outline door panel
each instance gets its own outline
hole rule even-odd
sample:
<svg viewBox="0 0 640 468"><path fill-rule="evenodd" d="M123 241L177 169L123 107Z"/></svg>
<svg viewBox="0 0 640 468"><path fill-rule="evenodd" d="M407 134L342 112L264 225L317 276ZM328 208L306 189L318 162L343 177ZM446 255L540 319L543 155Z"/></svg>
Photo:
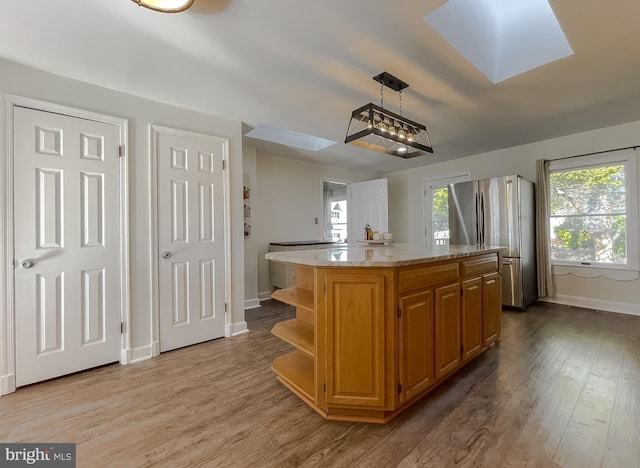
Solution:
<svg viewBox="0 0 640 468"><path fill-rule="evenodd" d="M165 351L225 336L225 311L224 188L223 169L224 143L160 132L155 133L157 140L158 190L158 215L160 323L160 350Z"/></svg>
<svg viewBox="0 0 640 468"><path fill-rule="evenodd" d="M501 315L502 311L500 299L501 279L497 272L483 277L483 344L487 345L499 339L501 326Z"/></svg>
<svg viewBox="0 0 640 468"><path fill-rule="evenodd" d="M474 245L479 243L477 220L479 204L479 195L477 189L477 181L469 181L449 185L448 197L449 223L449 240L450 244Z"/></svg>
<svg viewBox="0 0 640 468"><path fill-rule="evenodd" d="M462 282L462 356L463 360L467 360L475 356L482 350L483 342L482 307L483 303L482 290L482 278L473 278Z"/></svg>
<svg viewBox="0 0 640 468"><path fill-rule="evenodd" d="M326 313L327 357L328 364L326 396L328 405L343 404L382 407L385 403L385 277L373 274L327 274Z"/></svg>
<svg viewBox="0 0 640 468"><path fill-rule="evenodd" d="M513 257L520 257L520 230L518 188L518 176L507 176L480 180L478 181L481 199L481 208L483 208L481 225L483 233L483 241L484 245L501 246L507 249L506 256Z"/></svg>
<svg viewBox="0 0 640 468"><path fill-rule="evenodd" d="M436 289L435 303L435 346L436 380L445 375L458 368L461 362L460 311L460 285L457 283L447 286L441 287Z"/></svg>
<svg viewBox="0 0 640 468"><path fill-rule="evenodd" d="M521 259L517 258L512 258L502 257L501 275L503 283L502 292L502 304L506 306L519 308L523 308L523 297L522 293L523 289L523 285Z"/></svg>
<svg viewBox="0 0 640 468"><path fill-rule="evenodd" d="M347 185L347 222L348 232L347 241L353 243L358 240L364 240L364 228L366 224L369 224L373 230L381 232L388 232L388 209L387 178L351 184Z"/></svg>
<svg viewBox="0 0 640 468"><path fill-rule="evenodd" d="M401 298L400 303L401 312L400 323L400 340L399 345L400 357L399 361L401 384L402 385L399 400L401 404L417 395L427 388L435 381L434 340L434 290L429 290L425 292Z"/></svg>
<svg viewBox="0 0 640 468"><path fill-rule="evenodd" d="M15 107L14 112L14 166L15 256L19 263L15 271L16 352L16 383L20 386L116 361L120 358L121 289L119 196L120 192L120 161L119 157L120 127L116 125L30 109Z"/></svg>

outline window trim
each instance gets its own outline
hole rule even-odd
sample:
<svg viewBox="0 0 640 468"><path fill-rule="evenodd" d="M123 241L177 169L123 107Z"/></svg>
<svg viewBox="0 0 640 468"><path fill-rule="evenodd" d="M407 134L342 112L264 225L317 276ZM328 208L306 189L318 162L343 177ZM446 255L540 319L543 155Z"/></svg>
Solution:
<svg viewBox="0 0 640 468"><path fill-rule="evenodd" d="M638 255L638 245L640 235L638 229L638 192L637 153L635 149L631 149L558 160L549 160L549 173L593 168L617 164L625 165L625 194L626 214L627 264L618 264L598 262L592 262L588 265L577 262L563 261L550 259L552 267L568 267L579 269L576 273L582 270L591 268L601 270L602 274L606 275L606 270L617 270L638 271L639 260Z"/></svg>

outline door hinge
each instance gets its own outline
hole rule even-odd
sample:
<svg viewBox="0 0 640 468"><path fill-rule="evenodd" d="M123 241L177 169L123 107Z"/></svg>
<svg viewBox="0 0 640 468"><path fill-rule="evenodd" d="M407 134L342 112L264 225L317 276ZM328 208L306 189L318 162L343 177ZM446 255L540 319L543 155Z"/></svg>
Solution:
<svg viewBox="0 0 640 468"><path fill-rule="evenodd" d="M402 386L399 382L397 389L399 395L402 391Z"/></svg>
<svg viewBox="0 0 640 468"><path fill-rule="evenodd" d="M119 157L123 157L125 154L125 145L123 144L121 145L119 145L118 154Z"/></svg>
<svg viewBox="0 0 640 468"><path fill-rule="evenodd" d="M401 307L398 307L397 312L397 317L400 318L401 316Z"/></svg>
<svg viewBox="0 0 640 468"><path fill-rule="evenodd" d="M124 322L121 322L120 327L120 332L122 335L125 331L125 326Z"/></svg>

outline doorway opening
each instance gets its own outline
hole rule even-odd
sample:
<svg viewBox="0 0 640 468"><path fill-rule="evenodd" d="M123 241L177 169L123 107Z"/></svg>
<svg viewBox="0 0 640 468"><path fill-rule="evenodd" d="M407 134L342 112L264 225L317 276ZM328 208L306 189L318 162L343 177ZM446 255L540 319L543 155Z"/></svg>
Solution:
<svg viewBox="0 0 640 468"><path fill-rule="evenodd" d="M324 240L339 243L347 243L347 183L331 181L323 181L323 215L324 219L323 230L323 234Z"/></svg>

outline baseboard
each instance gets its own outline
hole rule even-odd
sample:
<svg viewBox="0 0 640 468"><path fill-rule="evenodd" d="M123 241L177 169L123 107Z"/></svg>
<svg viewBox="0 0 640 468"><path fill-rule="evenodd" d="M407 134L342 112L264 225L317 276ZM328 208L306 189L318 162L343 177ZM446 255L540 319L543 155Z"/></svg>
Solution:
<svg viewBox="0 0 640 468"><path fill-rule="evenodd" d="M131 350L128 348L121 350L121 355L120 362L122 365L126 365L131 363Z"/></svg>
<svg viewBox="0 0 640 468"><path fill-rule="evenodd" d="M246 321L241 321L243 322L239 322L232 324L227 325L227 331L226 335L227 337L231 337L235 336L249 332Z"/></svg>
<svg viewBox="0 0 640 468"><path fill-rule="evenodd" d="M0 395L4 395L12 393L16 391L16 379L15 374L10 374L0 377Z"/></svg>
<svg viewBox="0 0 640 468"><path fill-rule="evenodd" d="M271 299L271 295L272 293L273 292L269 291L258 292L258 299L261 301Z"/></svg>
<svg viewBox="0 0 640 468"><path fill-rule="evenodd" d="M550 297L543 297L539 299L540 301L560 304L591 309L618 313L637 316L640 316L640 305L632 303L602 300L583 297L560 294Z"/></svg>
<svg viewBox="0 0 640 468"><path fill-rule="evenodd" d="M153 344L149 345L132 349L130 353L130 363L134 363L149 359L155 355L153 353L154 349Z"/></svg>
<svg viewBox="0 0 640 468"><path fill-rule="evenodd" d="M250 309L259 308L261 307L259 298L254 298L256 299L249 299L245 300L244 305L244 309L246 310Z"/></svg>

